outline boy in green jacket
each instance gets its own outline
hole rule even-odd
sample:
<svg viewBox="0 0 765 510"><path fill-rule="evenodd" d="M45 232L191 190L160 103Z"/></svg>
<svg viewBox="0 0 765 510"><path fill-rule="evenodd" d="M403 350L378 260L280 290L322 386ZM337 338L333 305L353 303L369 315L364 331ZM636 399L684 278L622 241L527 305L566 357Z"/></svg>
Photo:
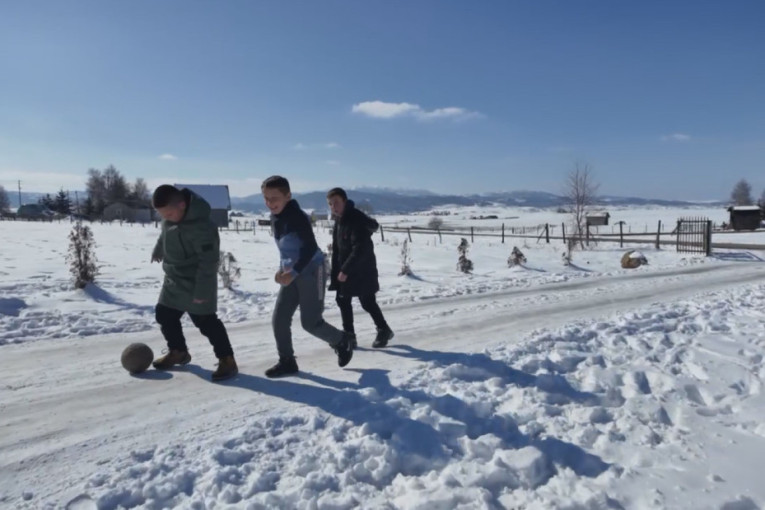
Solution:
<svg viewBox="0 0 765 510"><path fill-rule="evenodd" d="M155 191L152 198L152 205L163 219L160 236L152 254L152 262L161 262L165 275L164 281L156 309L156 319L167 342L168 353L152 362L156 369L166 370L176 365L185 365L191 361L181 324L181 317L187 312L193 323L210 342L219 361L217 368L212 375L213 382L227 379L239 373L226 329L217 315L217 268L220 254L218 229L210 218L211 209L209 204L198 195L187 189L180 190L170 185L161 185Z"/></svg>

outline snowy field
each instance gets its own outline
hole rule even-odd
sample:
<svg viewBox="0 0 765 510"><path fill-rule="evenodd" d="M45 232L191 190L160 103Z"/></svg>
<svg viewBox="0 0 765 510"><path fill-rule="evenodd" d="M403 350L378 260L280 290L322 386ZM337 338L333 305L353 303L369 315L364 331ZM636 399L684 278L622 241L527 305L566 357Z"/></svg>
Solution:
<svg viewBox="0 0 765 510"><path fill-rule="evenodd" d="M338 369L333 351L296 330L299 376L268 381L261 373L276 359L269 319L277 289L272 279L277 254L268 232L221 233L222 248L239 258L243 275L233 291L220 290L220 314L228 324L241 374L223 385L208 382L215 361L206 340L188 330L193 362L183 370L130 376L119 365L119 353L130 342L146 342L157 352L164 346L152 316L161 280L161 267L148 261L158 232L153 226L92 225L102 272L97 285L80 292L71 288L65 260L70 224L0 222L0 361L0 508L94 509L145 508L349 509L354 508L704 509L749 510L765 506L762 472L765 466L765 404L762 389L765 348L765 253L721 251L708 258L639 246L650 264L635 270L621 270L619 245L601 244L589 252L575 252L572 267L562 264L563 244L477 238L468 255L476 265L473 276L456 272L458 238L415 237L412 246L413 277L397 277L404 234L386 234L385 243L376 238L382 290L378 297L397 336L387 350L371 350L372 321L358 309L359 349L347 369ZM674 222L678 216L713 216L699 211L625 209L620 213L635 223ZM516 216L517 225L530 226L555 212L517 209L461 211L462 221L474 214ZM506 259L515 245L529 258L525 267L507 268ZM426 216L380 218L383 223L428 221ZM327 320L340 322L334 303L328 298ZM318 232L320 247L329 244L328 232Z"/></svg>

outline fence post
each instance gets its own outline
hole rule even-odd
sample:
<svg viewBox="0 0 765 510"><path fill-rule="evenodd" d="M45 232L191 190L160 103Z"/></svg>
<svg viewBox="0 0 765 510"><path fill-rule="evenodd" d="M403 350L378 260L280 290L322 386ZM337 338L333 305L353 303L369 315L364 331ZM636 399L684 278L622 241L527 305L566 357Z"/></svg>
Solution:
<svg viewBox="0 0 765 510"><path fill-rule="evenodd" d="M712 221L708 219L706 223L705 244L705 248L706 256L710 256L712 251Z"/></svg>
<svg viewBox="0 0 765 510"><path fill-rule="evenodd" d="M683 250L680 243L681 237L681 228L682 220L677 220L676 235L676 244L677 250L678 252L682 252Z"/></svg>
<svg viewBox="0 0 765 510"><path fill-rule="evenodd" d="M546 243L549 244L550 242L549 227L549 223L546 223L545 226L545 231Z"/></svg>
<svg viewBox="0 0 765 510"><path fill-rule="evenodd" d="M384 234L384 227L381 225L380 226L381 239L383 243L385 241Z"/></svg>
<svg viewBox="0 0 765 510"><path fill-rule="evenodd" d="M620 232L620 248L623 248L623 226L624 222L622 221L619 222Z"/></svg>
<svg viewBox="0 0 765 510"><path fill-rule="evenodd" d="M505 242L505 225L503 222L502 227L502 244L506 243Z"/></svg>
<svg viewBox="0 0 765 510"><path fill-rule="evenodd" d="M566 239L565 226L565 222L563 222L562 225L562 233L563 243L566 244Z"/></svg>
<svg viewBox="0 0 765 510"><path fill-rule="evenodd" d="M658 223L657 229L656 244L656 248L657 250L660 249L660 244L661 224L661 220L659 220Z"/></svg>
<svg viewBox="0 0 765 510"><path fill-rule="evenodd" d="M409 242L412 242L411 232L411 228L409 227L407 227L407 230Z"/></svg>
<svg viewBox="0 0 765 510"><path fill-rule="evenodd" d="M437 231L439 239L439 244L442 244L442 236L440 231L440 227L437 227Z"/></svg>
<svg viewBox="0 0 765 510"><path fill-rule="evenodd" d="M475 243L474 242L474 228L475 227L471 226L471 244Z"/></svg>

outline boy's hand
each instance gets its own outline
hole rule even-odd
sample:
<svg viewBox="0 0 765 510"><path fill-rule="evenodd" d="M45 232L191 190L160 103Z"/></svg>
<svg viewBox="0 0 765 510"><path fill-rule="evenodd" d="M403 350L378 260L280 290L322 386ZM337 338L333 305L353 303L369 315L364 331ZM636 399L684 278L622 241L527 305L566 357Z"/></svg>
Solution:
<svg viewBox="0 0 765 510"><path fill-rule="evenodd" d="M292 272L287 272L279 271L274 278L276 282L283 286L287 286L291 284L294 279Z"/></svg>
<svg viewBox="0 0 765 510"><path fill-rule="evenodd" d="M348 277L346 274L341 271L339 273L337 278L339 282L346 282Z"/></svg>
<svg viewBox="0 0 765 510"><path fill-rule="evenodd" d="M203 304L207 302L207 300L201 299L193 299L192 303L195 304Z"/></svg>
<svg viewBox="0 0 765 510"><path fill-rule="evenodd" d="M152 255L151 259L151 263L156 262L161 263L163 259L164 258L160 255Z"/></svg>

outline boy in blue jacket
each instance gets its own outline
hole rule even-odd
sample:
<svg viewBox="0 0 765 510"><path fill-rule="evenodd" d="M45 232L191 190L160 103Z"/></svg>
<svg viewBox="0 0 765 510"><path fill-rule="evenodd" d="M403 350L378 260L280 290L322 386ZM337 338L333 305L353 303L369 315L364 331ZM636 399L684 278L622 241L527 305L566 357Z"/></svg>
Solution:
<svg viewBox="0 0 765 510"><path fill-rule="evenodd" d="M275 276L275 281L281 285L272 319L272 323L280 361L264 373L269 377L278 377L298 372L292 344L291 325L293 316L299 305L302 327L309 333L328 343L336 351L339 367L345 367L354 355L350 335L325 322L323 318L324 298L327 279L323 253L318 247L309 218L292 197L288 180L280 176L272 176L264 181L261 188L266 205L271 212L271 229L280 253L280 267Z"/></svg>

